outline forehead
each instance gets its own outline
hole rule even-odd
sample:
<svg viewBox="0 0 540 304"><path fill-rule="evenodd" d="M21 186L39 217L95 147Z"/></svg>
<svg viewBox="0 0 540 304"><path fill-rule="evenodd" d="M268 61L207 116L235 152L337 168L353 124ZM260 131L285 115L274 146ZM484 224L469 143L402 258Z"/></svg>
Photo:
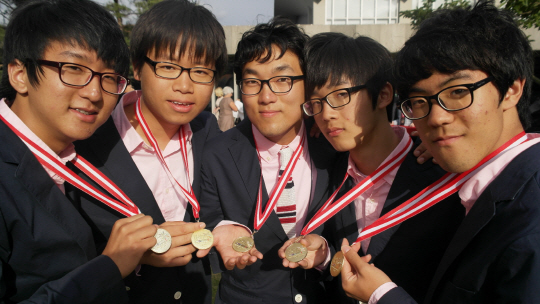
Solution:
<svg viewBox="0 0 540 304"><path fill-rule="evenodd" d="M300 65L300 61L297 55L292 52L293 51L287 50L280 59L281 52L279 48L273 46L272 57L268 60L262 63L260 60L266 57L267 53L263 54L258 58L245 64L242 72L243 76L249 75L252 76L263 76L270 77L280 75L300 75L302 72Z"/></svg>
<svg viewBox="0 0 540 304"><path fill-rule="evenodd" d="M433 72L431 76L425 79L419 81L412 86L410 92L413 93L423 93L430 92L443 89L449 86L457 84L462 84L468 82L473 82L477 81L477 78L487 76L485 72L477 70L462 70L452 73L448 74L444 74L437 71Z"/></svg>
<svg viewBox="0 0 540 304"><path fill-rule="evenodd" d="M106 64L98 55L96 51L91 49L85 45L81 45L75 42L69 42L51 41L47 46L42 54L42 58L55 61L65 61L83 64L92 65L98 64L103 67L113 69L114 67Z"/></svg>
<svg viewBox="0 0 540 304"><path fill-rule="evenodd" d="M147 52L147 56L152 57L157 60L164 61L189 62L193 64L198 64L203 65L207 62L211 62L212 66L216 63L211 58L207 58L206 51L199 55L196 51L196 47L193 43L189 43L184 45L181 44L181 38L174 48L170 46L164 47L155 47L151 49Z"/></svg>

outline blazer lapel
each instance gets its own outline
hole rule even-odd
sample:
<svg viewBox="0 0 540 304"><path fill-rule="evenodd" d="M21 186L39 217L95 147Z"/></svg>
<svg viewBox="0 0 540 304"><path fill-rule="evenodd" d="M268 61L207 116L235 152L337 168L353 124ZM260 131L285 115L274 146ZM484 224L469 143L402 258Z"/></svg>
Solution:
<svg viewBox="0 0 540 304"><path fill-rule="evenodd" d="M24 144L4 123L0 123L0 140L3 144L0 152L5 162L18 166L14 178L18 179L35 198L36 203L48 211L50 215L56 219L59 225L63 227L66 234L71 236L78 244L90 260L96 255L92 232L89 226L81 223L86 223L82 216L72 203L62 192L46 172L30 150Z"/></svg>
<svg viewBox="0 0 540 304"><path fill-rule="evenodd" d="M138 206L142 213L152 216L155 223L161 223L165 221L152 193L131 157L124 144L114 124L114 122L111 117L96 133L96 135L87 141L86 149L90 150L92 154L87 155L89 161L95 165L98 169L118 185L134 203Z"/></svg>
<svg viewBox="0 0 540 304"><path fill-rule="evenodd" d="M417 164L416 157L411 153L415 150L413 147L399 168L386 199L381 215L382 216L397 207L408 199L412 197L429 185L431 181L435 181L444 174L442 170L430 170L435 166L430 160L423 165ZM394 233L400 228L400 223L372 237L368 249L367 253L375 257L382 252Z"/></svg>

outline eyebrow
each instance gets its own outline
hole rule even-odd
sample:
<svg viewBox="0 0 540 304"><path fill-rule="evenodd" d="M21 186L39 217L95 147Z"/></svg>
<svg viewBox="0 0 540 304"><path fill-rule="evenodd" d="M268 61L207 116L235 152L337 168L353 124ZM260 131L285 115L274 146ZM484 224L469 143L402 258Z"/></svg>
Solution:
<svg viewBox="0 0 540 304"><path fill-rule="evenodd" d="M294 72L293 68L287 63L283 63L273 68L271 72L274 74L275 73L287 71L288 72ZM255 70L250 68L245 68L243 72L243 75L252 75L257 77L259 75L258 71ZM277 75L275 76L280 76L278 75Z"/></svg>
<svg viewBox="0 0 540 304"><path fill-rule="evenodd" d="M438 89L443 89L449 83L455 80L466 79L471 79L471 75L468 73L459 71L453 74L447 79L438 84ZM427 91L419 87L414 87L414 86L410 89L410 93L426 93Z"/></svg>
<svg viewBox="0 0 540 304"><path fill-rule="evenodd" d="M65 51L60 53L60 55L66 56L68 57L75 58L87 61L87 62L92 61L86 55L75 52L68 50L70 51Z"/></svg>

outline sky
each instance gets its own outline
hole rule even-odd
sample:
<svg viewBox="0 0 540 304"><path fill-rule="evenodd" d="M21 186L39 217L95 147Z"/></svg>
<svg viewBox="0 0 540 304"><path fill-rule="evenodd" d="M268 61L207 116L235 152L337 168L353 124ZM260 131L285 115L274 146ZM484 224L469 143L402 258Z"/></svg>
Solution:
<svg viewBox="0 0 540 304"><path fill-rule="evenodd" d="M255 25L259 23L266 22L273 17L274 4L274 0L198 0L199 4L203 5L211 11L216 16L218 20L223 26L236 25ZM111 0L94 0L102 5L111 2ZM120 0L125 5L129 4L129 0Z"/></svg>

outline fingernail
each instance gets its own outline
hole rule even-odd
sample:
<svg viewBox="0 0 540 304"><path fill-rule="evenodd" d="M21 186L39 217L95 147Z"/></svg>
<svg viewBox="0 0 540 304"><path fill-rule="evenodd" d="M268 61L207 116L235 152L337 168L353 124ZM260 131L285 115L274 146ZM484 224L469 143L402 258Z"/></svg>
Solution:
<svg viewBox="0 0 540 304"><path fill-rule="evenodd" d="M419 156L420 154L420 152L415 150L414 153L415 156Z"/></svg>
<svg viewBox="0 0 540 304"><path fill-rule="evenodd" d="M201 228L201 229L205 227L205 223L204 222L200 222L199 224L199 228Z"/></svg>
<svg viewBox="0 0 540 304"><path fill-rule="evenodd" d="M343 246L342 245L341 250L344 254L348 252L351 248L350 246Z"/></svg>
<svg viewBox="0 0 540 304"><path fill-rule="evenodd" d="M419 157L418 160L420 162L424 162L424 157Z"/></svg>

